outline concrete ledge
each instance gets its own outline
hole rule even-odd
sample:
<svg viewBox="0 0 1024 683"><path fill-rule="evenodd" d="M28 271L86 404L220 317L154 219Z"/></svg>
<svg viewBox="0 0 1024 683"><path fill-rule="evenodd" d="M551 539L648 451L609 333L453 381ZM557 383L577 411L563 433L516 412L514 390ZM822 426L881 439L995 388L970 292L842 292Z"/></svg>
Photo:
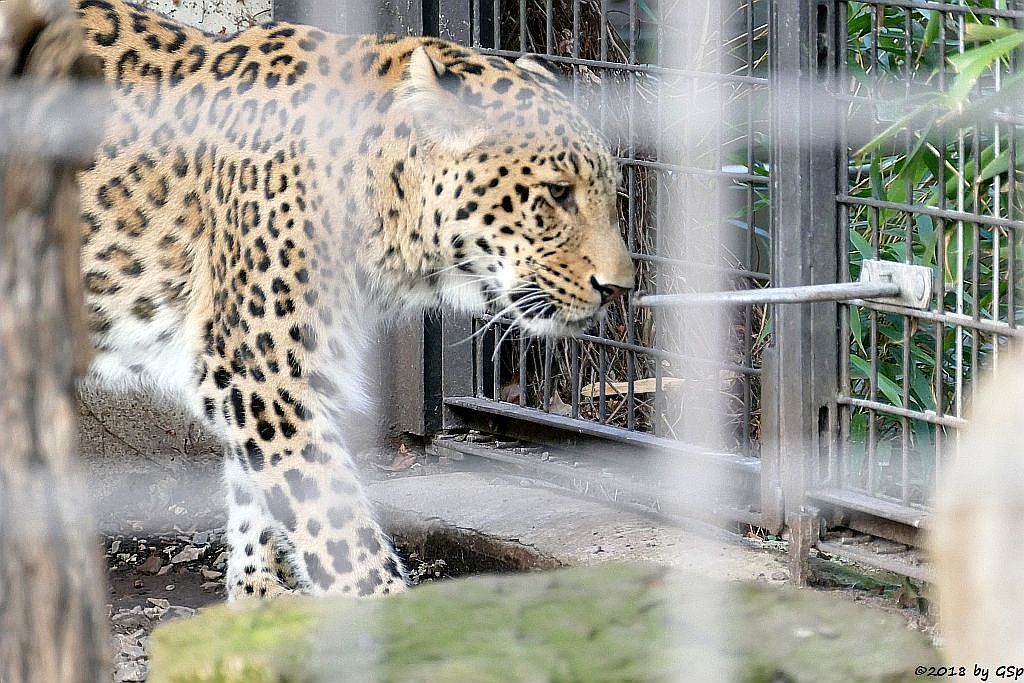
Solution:
<svg viewBox="0 0 1024 683"><path fill-rule="evenodd" d="M444 529L486 539L484 551L516 557L509 569L526 568L533 557L535 567L600 564L609 561L649 563L674 566L689 573L723 579L786 580L785 565L781 557L722 539L714 539L657 523L648 518L592 500L569 495L558 490L515 485L514 478L482 475L471 471L403 477L368 484L369 495L379 506L386 529L414 548L419 538L435 535Z"/></svg>

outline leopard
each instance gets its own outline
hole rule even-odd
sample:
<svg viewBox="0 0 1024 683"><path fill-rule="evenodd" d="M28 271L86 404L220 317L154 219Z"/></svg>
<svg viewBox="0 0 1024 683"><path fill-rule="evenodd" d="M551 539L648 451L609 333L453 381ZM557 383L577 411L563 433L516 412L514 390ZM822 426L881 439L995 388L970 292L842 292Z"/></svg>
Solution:
<svg viewBox="0 0 1024 683"><path fill-rule="evenodd" d="M366 357L380 331L430 311L503 316L526 334L549 338L579 334L634 288L634 267L618 222L619 168L608 144L573 102L556 71L532 54L509 59L434 37L335 34L310 26L274 21L225 36L207 33L125 0L72 0L84 35L85 52L101 66L111 105L94 161L80 173L81 265L88 333L94 350L86 380L101 386L150 392L189 410L223 447L229 557L225 574L228 601L288 594L379 596L408 589L408 574L360 482L350 430L375 408Z"/></svg>

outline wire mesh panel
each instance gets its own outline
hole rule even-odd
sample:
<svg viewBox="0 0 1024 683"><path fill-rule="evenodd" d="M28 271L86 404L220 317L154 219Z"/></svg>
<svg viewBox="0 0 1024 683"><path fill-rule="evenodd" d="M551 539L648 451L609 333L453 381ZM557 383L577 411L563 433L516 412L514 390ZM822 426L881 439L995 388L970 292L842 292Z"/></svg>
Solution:
<svg viewBox="0 0 1024 683"><path fill-rule="evenodd" d="M767 40L765 1L732 2L710 28L682 35L662 22L663 6L638 0L508 0L475 4L473 40L478 48L511 57L524 53L537 53L565 74L574 99L611 144L621 167L618 214L621 228L637 269L637 287L644 292L670 293L689 290L684 271L689 266L686 241L666 239L665 221L685 216L688 208L672 202L679 184L695 177L712 181L729 214L729 241L717 268L735 288L762 286L768 282ZM674 312L637 306L626 300L615 303L607 316L570 341L537 340L521 335L507 315L483 316L473 324L474 363L473 406L628 442L669 443L678 436L684 409L673 398L684 380L684 368L708 363L694 354L681 353L663 318ZM729 327L732 342L725 358L704 369L717 374L721 394L726 397L730 428L723 442L702 446L747 457L759 455L760 350L768 335L764 307L750 306L734 311ZM724 104L705 107L699 96L686 106L696 120L705 116L724 123L712 158L684 158L678 150L689 131L686 118L664 116L663 112L687 93L700 92L700 87L717 89L708 100ZM700 73L670 64L664 48L694 39L708 42L701 47L719 63L713 73Z"/></svg>
<svg viewBox="0 0 1024 683"><path fill-rule="evenodd" d="M957 4L895 1L839 2L837 28L847 41L835 87L846 114L843 162L837 179L840 232L848 241L841 249L841 279L857 279L864 259L883 259L932 267L934 297L929 310L913 311L879 303L853 302L840 306L841 339L838 443L822 473L827 489L814 495L845 507L914 526L922 520L937 475L957 442L969 401L971 383L985 368L997 365L1011 339L1021 337L1020 259L1021 203L1018 185L1022 168L1016 140L1022 131L1013 96L1000 96L1021 72L1015 49L972 51L979 40L989 43L1024 17L1016 0L973 0Z"/></svg>

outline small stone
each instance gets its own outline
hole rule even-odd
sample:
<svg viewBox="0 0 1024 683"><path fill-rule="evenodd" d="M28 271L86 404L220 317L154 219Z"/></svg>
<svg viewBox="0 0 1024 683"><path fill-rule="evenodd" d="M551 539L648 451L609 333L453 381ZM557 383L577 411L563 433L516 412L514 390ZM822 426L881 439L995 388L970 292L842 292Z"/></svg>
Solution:
<svg viewBox="0 0 1024 683"><path fill-rule="evenodd" d="M147 598L147 601L154 606L166 611L170 607L170 603L168 600L159 598Z"/></svg>
<svg viewBox="0 0 1024 683"><path fill-rule="evenodd" d="M225 567L229 556L229 553L226 551L222 551L213 562L213 567L219 569Z"/></svg>
<svg viewBox="0 0 1024 683"><path fill-rule="evenodd" d="M209 569L203 567L200 571L201 574L205 579L212 580L220 578L223 574L222 572Z"/></svg>
<svg viewBox="0 0 1024 683"><path fill-rule="evenodd" d="M163 619L174 619L192 617L195 613L195 609L183 606L171 606L167 612L163 615Z"/></svg>
<svg viewBox="0 0 1024 683"><path fill-rule="evenodd" d="M133 583L133 587L138 589L139 588L143 588L144 584L143 580L139 579L136 579Z"/></svg>
<svg viewBox="0 0 1024 683"><path fill-rule="evenodd" d="M148 667L144 662L138 661L119 662L116 666L113 679L115 683L128 683L141 682L145 681L148 673Z"/></svg>
<svg viewBox="0 0 1024 683"><path fill-rule="evenodd" d="M193 536L191 541L193 545L200 546L204 545L208 543L209 536L209 532L196 532Z"/></svg>
<svg viewBox="0 0 1024 683"><path fill-rule="evenodd" d="M157 573L158 576L162 576L168 573L172 567L172 565L164 565Z"/></svg>
<svg viewBox="0 0 1024 683"><path fill-rule="evenodd" d="M145 655L145 651L142 647L135 645L126 645L121 647L121 652L127 659L131 660L142 659Z"/></svg>
<svg viewBox="0 0 1024 683"><path fill-rule="evenodd" d="M169 584L165 586L165 590L168 591L173 591L175 588L175 584Z"/></svg>
<svg viewBox="0 0 1024 683"><path fill-rule="evenodd" d="M162 558L158 555L151 555L137 568L140 573L152 575L157 574L163 564Z"/></svg>
<svg viewBox="0 0 1024 683"><path fill-rule="evenodd" d="M126 629L146 628L150 625L151 621L147 615L143 614L140 609L140 613L136 614L129 611L120 612L114 615L111 620L114 625Z"/></svg>
<svg viewBox="0 0 1024 683"><path fill-rule="evenodd" d="M201 553L201 549L191 546L185 548L180 552L171 558L171 563L176 564L194 561L198 559Z"/></svg>
<svg viewBox="0 0 1024 683"><path fill-rule="evenodd" d="M220 588L222 584L220 582L212 581L201 584L200 589L207 592L216 590Z"/></svg>
<svg viewBox="0 0 1024 683"><path fill-rule="evenodd" d="M116 540L111 543L110 554L116 556L120 549L121 544L121 540Z"/></svg>

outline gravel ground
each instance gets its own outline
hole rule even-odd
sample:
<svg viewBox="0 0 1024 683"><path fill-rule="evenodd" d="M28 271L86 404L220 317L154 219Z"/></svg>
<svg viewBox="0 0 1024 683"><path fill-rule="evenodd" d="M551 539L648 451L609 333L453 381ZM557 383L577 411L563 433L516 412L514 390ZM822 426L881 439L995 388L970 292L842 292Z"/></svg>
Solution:
<svg viewBox="0 0 1024 683"><path fill-rule="evenodd" d="M147 640L152 631L159 623L172 619L191 616L201 607L223 601L226 596L223 579L227 558L223 526L208 530L184 532L180 531L152 536L133 534L129 531L105 536L105 550L110 579L110 601L109 609L114 641L114 682L121 683L145 681L148 673ZM426 560L399 547L414 583L448 578L454 574L441 559Z"/></svg>

